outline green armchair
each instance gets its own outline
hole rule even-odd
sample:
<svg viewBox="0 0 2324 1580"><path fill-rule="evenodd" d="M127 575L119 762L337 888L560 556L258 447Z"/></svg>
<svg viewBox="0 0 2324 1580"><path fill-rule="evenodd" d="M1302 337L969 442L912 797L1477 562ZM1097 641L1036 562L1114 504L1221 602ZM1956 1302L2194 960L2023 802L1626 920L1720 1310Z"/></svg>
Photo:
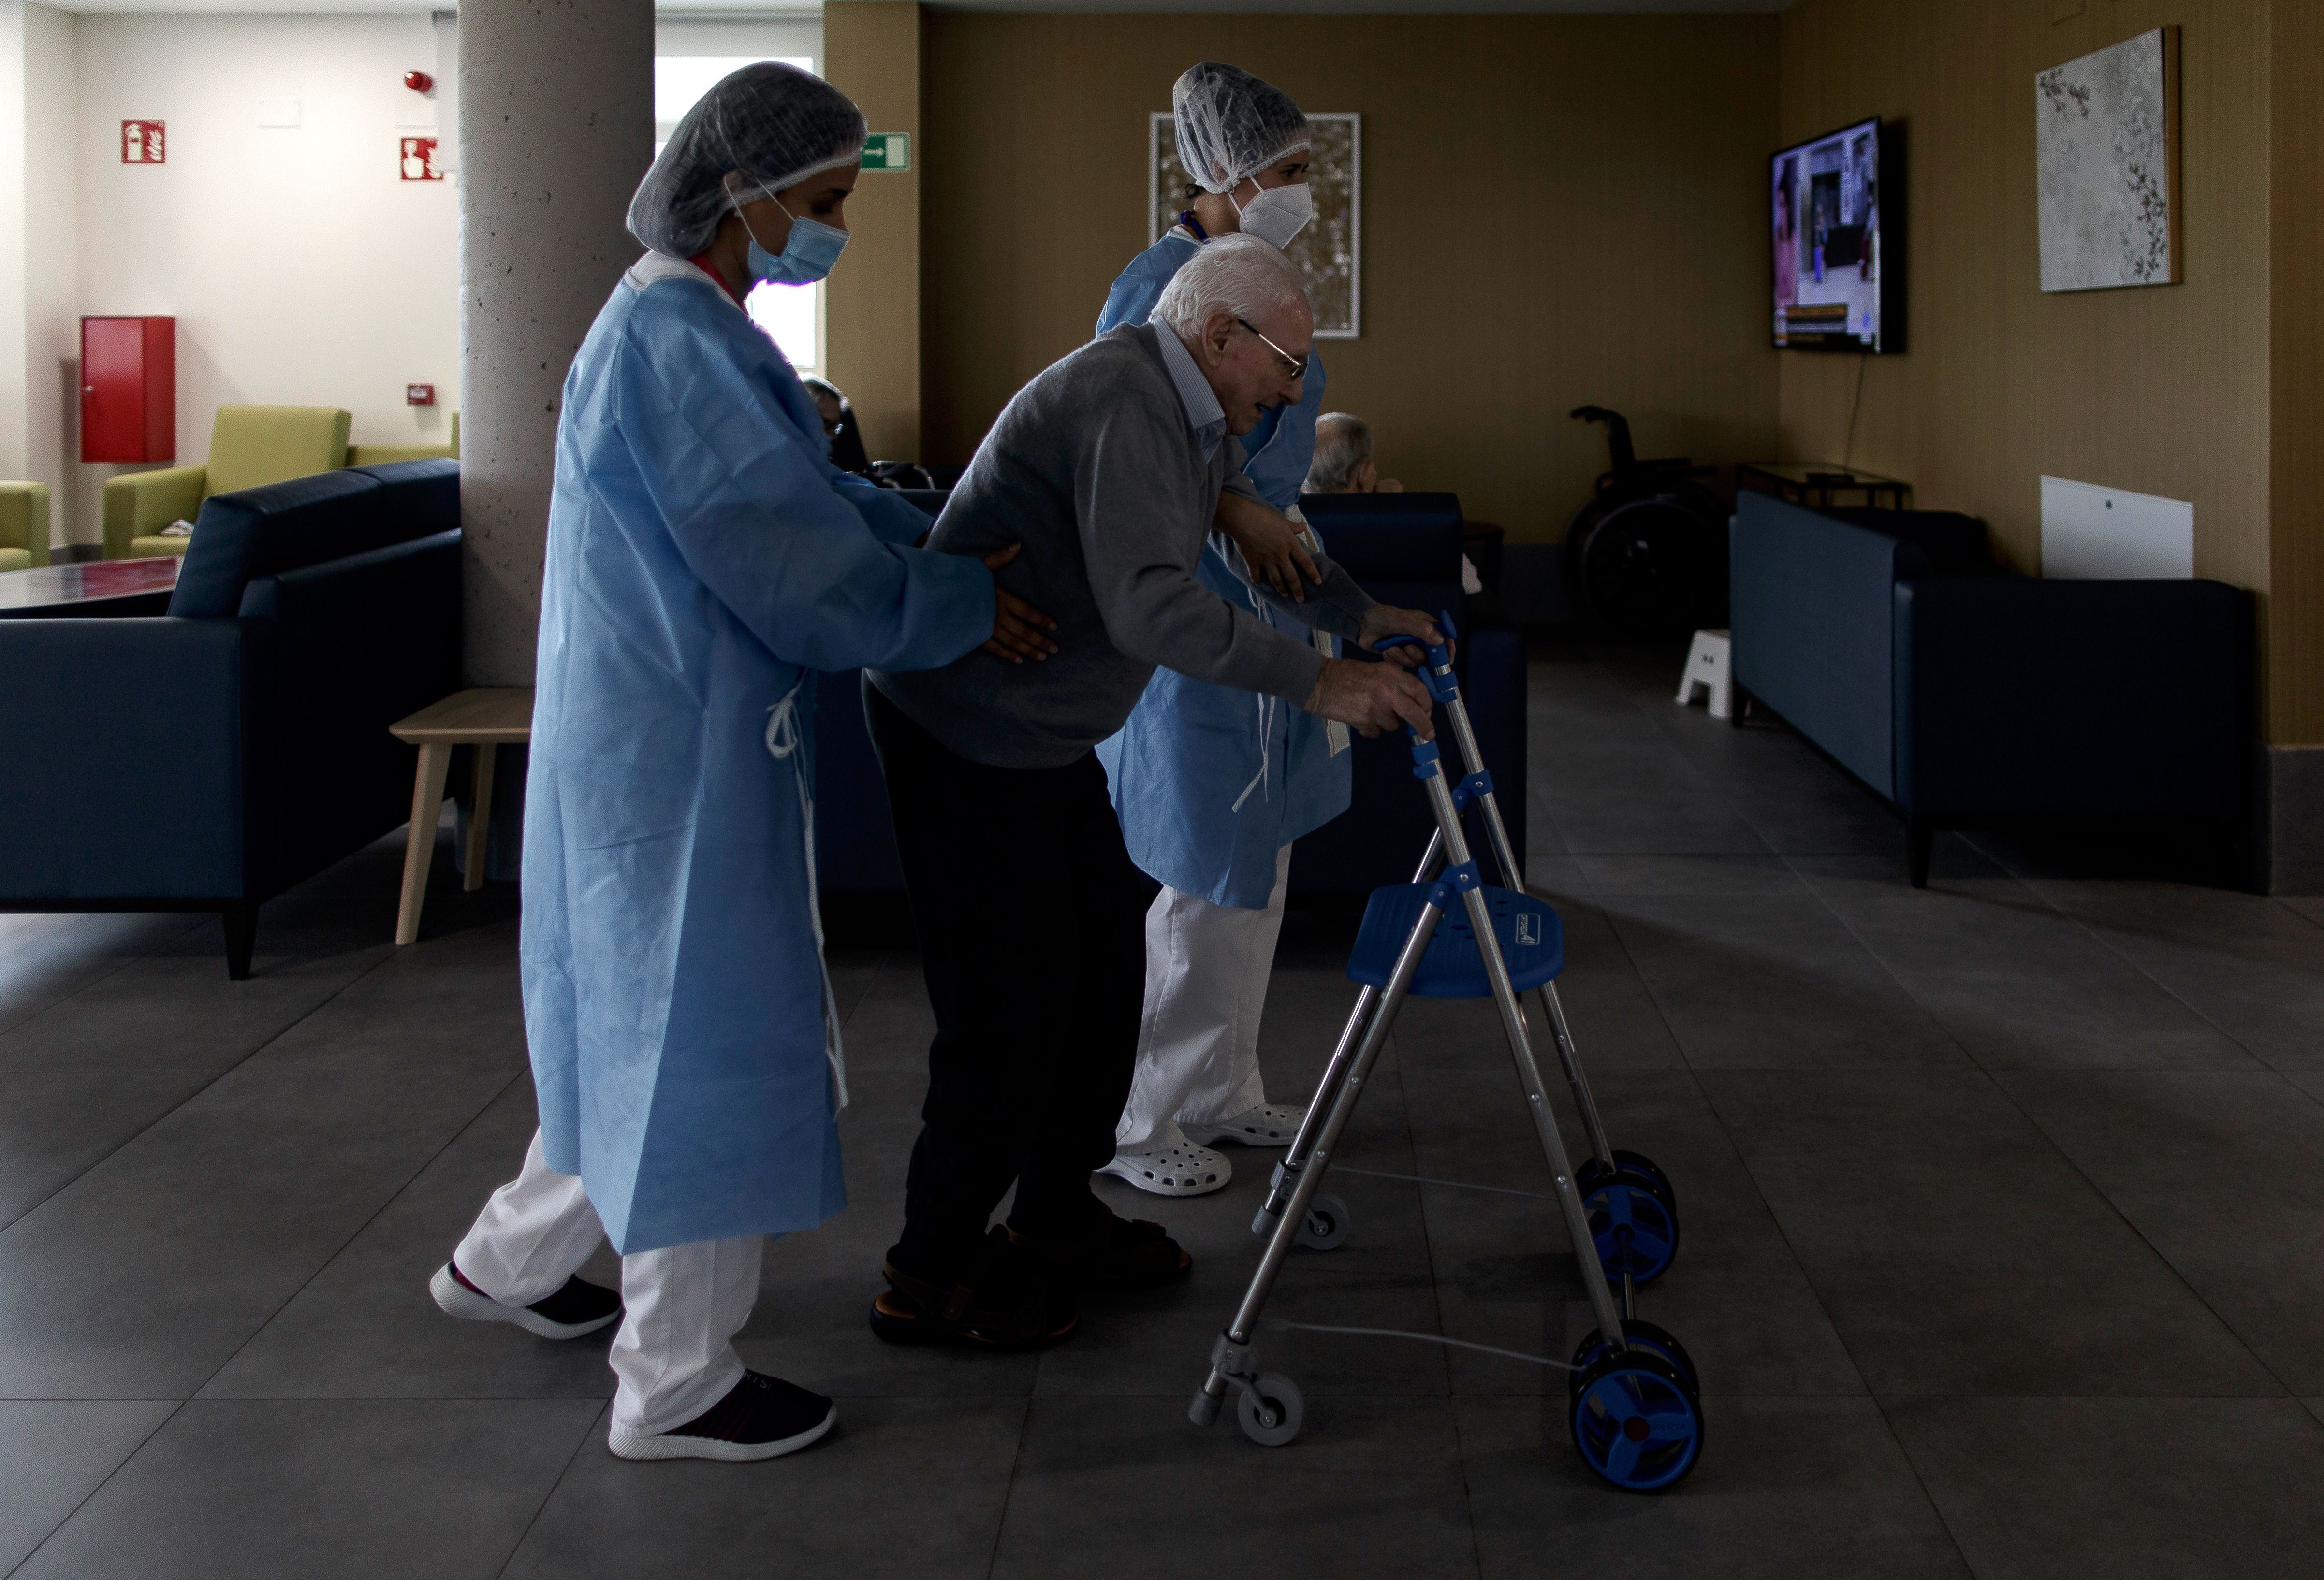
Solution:
<svg viewBox="0 0 2324 1580"><path fill-rule="evenodd" d="M439 446L352 444L348 449L346 464L351 467L374 465L417 460L459 458L459 412L451 413L448 442Z"/></svg>
<svg viewBox="0 0 2324 1580"><path fill-rule="evenodd" d="M11 482L0 483L0 572L50 565L49 491L44 483Z"/></svg>
<svg viewBox="0 0 2324 1580"><path fill-rule="evenodd" d="M104 550L106 559L184 554L189 537L161 532L176 519L194 520L205 498L339 469L346 463L350 413L339 409L224 405L217 409L208 464L121 475L106 481L103 504Z"/></svg>

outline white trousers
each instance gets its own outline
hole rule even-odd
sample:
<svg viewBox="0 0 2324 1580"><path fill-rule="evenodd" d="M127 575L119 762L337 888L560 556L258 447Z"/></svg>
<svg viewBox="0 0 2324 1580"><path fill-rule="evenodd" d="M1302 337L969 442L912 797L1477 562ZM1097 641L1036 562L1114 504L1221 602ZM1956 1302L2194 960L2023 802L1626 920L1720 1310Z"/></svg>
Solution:
<svg viewBox="0 0 2324 1580"><path fill-rule="evenodd" d="M1266 1102L1256 1046L1284 910L1290 846L1278 850L1274 886L1264 910L1218 905L1165 886L1150 907L1146 921L1146 986L1137 1065L1130 1096L1116 1128L1119 1152L1150 1153L1185 1142L1181 1123L1213 1123Z"/></svg>
<svg viewBox="0 0 2324 1580"><path fill-rule="evenodd" d="M696 1417L724 1396L742 1377L745 1368L730 1342L752 1310L758 1295L763 1235L688 1244L622 1257L623 1315L609 1356L618 1384L612 1412L612 1429L640 1437L665 1432ZM518 1178L494 1191L454 1255L460 1272L495 1300L523 1307L549 1297L575 1274L605 1236L580 1179L549 1170L536 1130Z"/></svg>

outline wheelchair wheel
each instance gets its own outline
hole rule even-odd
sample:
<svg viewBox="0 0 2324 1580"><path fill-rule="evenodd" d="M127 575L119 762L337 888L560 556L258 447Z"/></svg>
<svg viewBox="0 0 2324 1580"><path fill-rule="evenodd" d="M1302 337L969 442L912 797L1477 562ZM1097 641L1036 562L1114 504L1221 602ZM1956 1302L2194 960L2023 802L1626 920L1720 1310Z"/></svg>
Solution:
<svg viewBox="0 0 2324 1580"><path fill-rule="evenodd" d="M1723 593L1723 549L1710 520L1675 494L1656 494L1620 502L1590 521L1569 552L1580 602L1600 620L1617 630L1634 635L1667 635L1691 631L1715 619Z"/></svg>

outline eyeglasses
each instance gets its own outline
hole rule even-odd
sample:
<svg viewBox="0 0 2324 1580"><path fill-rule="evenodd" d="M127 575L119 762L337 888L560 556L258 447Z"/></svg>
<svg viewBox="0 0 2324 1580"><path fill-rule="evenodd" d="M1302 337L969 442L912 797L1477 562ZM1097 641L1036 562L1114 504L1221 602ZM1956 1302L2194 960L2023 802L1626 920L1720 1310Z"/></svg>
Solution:
<svg viewBox="0 0 2324 1580"><path fill-rule="evenodd" d="M1289 377L1295 381L1303 378L1308 364L1309 358L1293 356L1248 322L1237 317L1235 322L1256 336L1289 367Z"/></svg>

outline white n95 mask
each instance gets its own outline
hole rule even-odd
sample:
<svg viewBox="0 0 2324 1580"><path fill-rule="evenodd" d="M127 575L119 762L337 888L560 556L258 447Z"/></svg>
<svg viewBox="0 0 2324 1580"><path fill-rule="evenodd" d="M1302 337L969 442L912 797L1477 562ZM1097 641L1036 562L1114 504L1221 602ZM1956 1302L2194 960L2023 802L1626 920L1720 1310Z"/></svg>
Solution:
<svg viewBox="0 0 2324 1580"><path fill-rule="evenodd" d="M1283 250L1289 243L1312 220L1314 209L1311 188L1304 181L1289 185L1259 190L1248 205L1237 205L1241 230Z"/></svg>

